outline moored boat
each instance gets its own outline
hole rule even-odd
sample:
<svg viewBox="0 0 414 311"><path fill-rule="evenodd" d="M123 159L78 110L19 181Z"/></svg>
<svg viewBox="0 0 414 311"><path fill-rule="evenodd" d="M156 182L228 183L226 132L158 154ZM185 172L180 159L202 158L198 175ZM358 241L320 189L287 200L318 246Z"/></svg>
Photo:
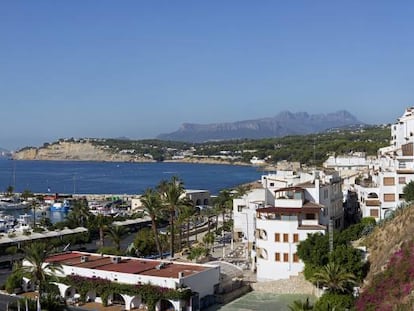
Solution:
<svg viewBox="0 0 414 311"><path fill-rule="evenodd" d="M55 212L68 212L70 208L70 204L68 200L64 200L63 202L56 202L51 205L50 210L50 211Z"/></svg>

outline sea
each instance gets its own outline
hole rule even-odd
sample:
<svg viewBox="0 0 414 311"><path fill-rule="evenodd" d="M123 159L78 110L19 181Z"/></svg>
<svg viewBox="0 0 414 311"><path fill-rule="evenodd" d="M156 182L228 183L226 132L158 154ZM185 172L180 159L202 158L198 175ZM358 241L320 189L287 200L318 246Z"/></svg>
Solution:
<svg viewBox="0 0 414 311"><path fill-rule="evenodd" d="M27 189L34 193L88 194L143 194L147 188L154 188L163 180L169 180L172 176L176 176L182 180L186 189L209 190L212 195L218 194L220 190L234 187L238 185L260 179L263 172L252 166L213 164L202 164L167 162L145 163L104 162L68 161L36 161L8 160L0 160L0 192L6 191L9 186L13 187L15 192L22 192ZM52 220L56 221L61 218L59 214L54 214Z"/></svg>

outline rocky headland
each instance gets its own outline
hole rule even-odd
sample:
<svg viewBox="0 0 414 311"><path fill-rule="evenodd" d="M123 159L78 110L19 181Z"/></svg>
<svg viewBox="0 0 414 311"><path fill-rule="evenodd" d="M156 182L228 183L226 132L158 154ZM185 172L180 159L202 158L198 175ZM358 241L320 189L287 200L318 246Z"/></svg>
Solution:
<svg viewBox="0 0 414 311"><path fill-rule="evenodd" d="M131 154L117 153L103 146L96 145L89 142L71 142L61 141L53 144L47 144L39 148L31 147L22 149L14 153L12 157L15 160L46 160L61 161L65 160L74 161L92 161L115 162L156 162L150 158Z"/></svg>

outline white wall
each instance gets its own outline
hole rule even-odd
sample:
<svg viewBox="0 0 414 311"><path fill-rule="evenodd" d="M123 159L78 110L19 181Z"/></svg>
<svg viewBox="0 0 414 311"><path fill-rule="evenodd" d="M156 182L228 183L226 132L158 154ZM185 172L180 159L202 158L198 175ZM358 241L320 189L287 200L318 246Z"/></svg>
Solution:
<svg viewBox="0 0 414 311"><path fill-rule="evenodd" d="M298 224L297 217L290 217L290 220L271 220L257 219L257 230L262 229L266 231L267 235L267 240L256 239L256 247L258 248L266 249L268 257L266 261L266 259L257 258L257 281L264 281L282 279L286 279L299 273L303 270L304 266L303 262L293 262L293 256L297 251L297 247L298 243L293 243L293 234L296 233L299 235L299 241L306 240L308 233L320 232L324 233L324 230L320 229L310 230L298 230ZM283 242L283 234L286 233L289 235L289 242ZM275 233L280 233L280 242L275 242ZM283 253L288 253L289 255L288 262L284 262ZM275 253L280 253L280 262L275 261Z"/></svg>

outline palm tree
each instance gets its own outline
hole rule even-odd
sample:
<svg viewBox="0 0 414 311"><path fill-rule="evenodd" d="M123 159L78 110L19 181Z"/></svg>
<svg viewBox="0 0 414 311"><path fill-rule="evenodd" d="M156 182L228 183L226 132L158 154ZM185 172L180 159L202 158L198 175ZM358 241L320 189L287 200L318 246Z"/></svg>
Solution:
<svg viewBox="0 0 414 311"><path fill-rule="evenodd" d="M28 264L24 264L21 268L24 276L30 279L32 283L36 286L39 294L39 298L43 297L42 296L43 290L47 284L50 277L48 273L52 273L56 271L63 273L62 267L60 264L53 262L46 262L47 257L52 254L52 250L47 243L39 242L34 242L27 245L24 250L25 254L24 261Z"/></svg>
<svg viewBox="0 0 414 311"><path fill-rule="evenodd" d="M29 189L25 189L21 194L21 198L26 201L29 197L33 197L33 191L32 193Z"/></svg>
<svg viewBox="0 0 414 311"><path fill-rule="evenodd" d="M223 221L222 227L223 231L222 232L224 235L225 218L226 214L229 209L231 209L233 197L231 191L227 189L223 189L225 190L221 190L215 200L215 207L217 211L218 212L222 214L222 223ZM223 238L223 240L223 247L225 243Z"/></svg>
<svg viewBox="0 0 414 311"><path fill-rule="evenodd" d="M349 286L356 283L356 279L354 274L348 272L341 266L334 262L331 262L326 265L318 272L314 273L313 279L317 281L322 285L327 287L329 291L336 293L343 293L349 291Z"/></svg>
<svg viewBox="0 0 414 311"><path fill-rule="evenodd" d="M203 237L203 242L204 242L206 246L209 251L210 253L213 245L214 245L215 237L214 233L212 232L207 232Z"/></svg>
<svg viewBox="0 0 414 311"><path fill-rule="evenodd" d="M169 221L171 234L170 239L170 255L173 259L174 255L174 240L175 236L174 227L174 222L176 215L177 210L178 211L179 207L183 205L182 196L185 192L183 184L181 180L177 177L173 176L166 186L162 184L164 192L160 194L164 202L164 207L168 210L169 214ZM158 188L160 189L161 184Z"/></svg>
<svg viewBox="0 0 414 311"><path fill-rule="evenodd" d="M100 247L103 247L104 245L104 240L105 236L104 233L106 229L107 229L110 222L110 219L107 217L101 214L98 214L95 218L96 225L99 231L99 235Z"/></svg>
<svg viewBox="0 0 414 311"><path fill-rule="evenodd" d="M161 211L162 205L161 199L159 193L150 188L148 188L144 193L141 198L141 202L144 209L147 212L151 219L151 225L153 232L156 245L159 256L162 258L162 252L160 243L159 238L157 226L157 219Z"/></svg>
<svg viewBox="0 0 414 311"><path fill-rule="evenodd" d="M241 198L250 191L251 187L250 185L240 185L235 188L234 189L233 194L234 192L233 198Z"/></svg>
<svg viewBox="0 0 414 311"><path fill-rule="evenodd" d="M305 302L303 302L300 300L296 300L290 305L288 307L290 311L311 311L313 310L313 306L312 305L309 301L309 298L307 298Z"/></svg>
<svg viewBox="0 0 414 311"><path fill-rule="evenodd" d="M73 204L73 207L67 217L69 220L73 220L73 224L75 227L82 226L82 227L87 226L87 225L92 214L90 211L88 204L86 200L75 200Z"/></svg>
<svg viewBox="0 0 414 311"><path fill-rule="evenodd" d="M193 217L195 213L195 209L193 204L191 200L186 200L186 205L181 206L179 217L184 224L185 221L186 225L186 242L188 248L190 245L190 222ZM181 246L181 241L180 244Z"/></svg>
<svg viewBox="0 0 414 311"><path fill-rule="evenodd" d="M125 228L126 227L113 225L108 228L107 235L112 241L115 245L116 250L119 252L121 247L120 246L122 239L127 233L127 229Z"/></svg>

